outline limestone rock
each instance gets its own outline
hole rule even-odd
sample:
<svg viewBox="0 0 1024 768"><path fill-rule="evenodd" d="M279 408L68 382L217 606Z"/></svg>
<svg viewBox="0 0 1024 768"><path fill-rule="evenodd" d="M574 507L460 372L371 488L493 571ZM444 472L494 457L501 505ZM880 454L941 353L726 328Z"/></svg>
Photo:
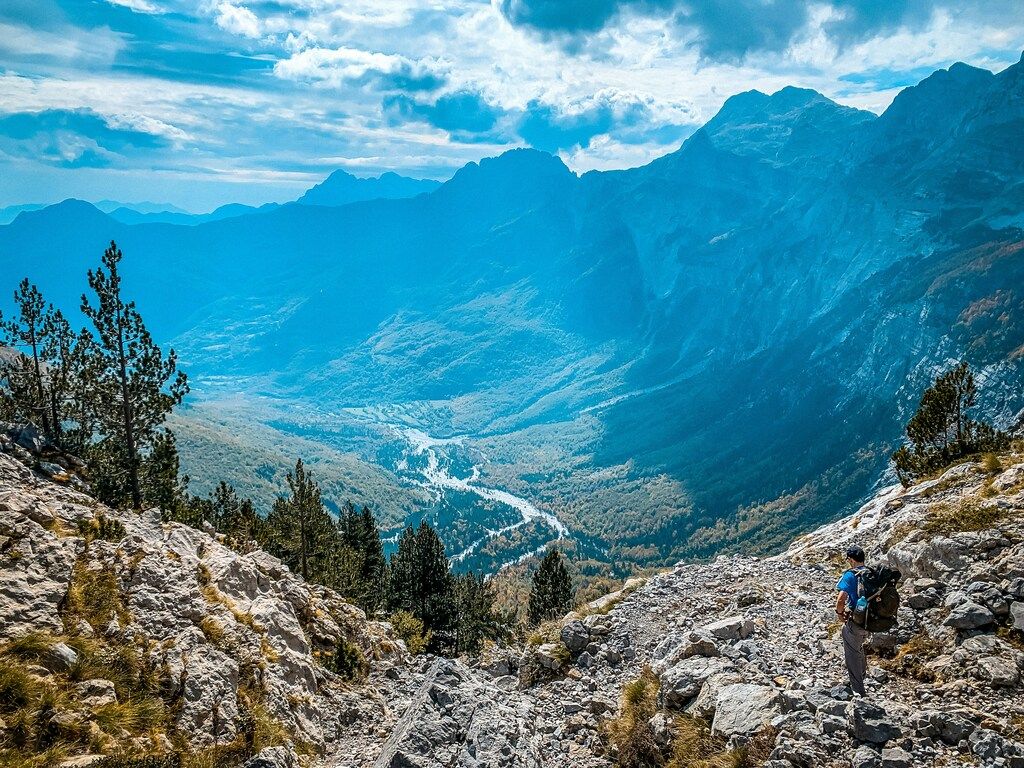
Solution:
<svg viewBox="0 0 1024 768"><path fill-rule="evenodd" d="M714 637L729 641L744 639L750 636L754 630L754 623L742 616L732 616L712 623L702 627L703 631Z"/></svg>
<svg viewBox="0 0 1024 768"><path fill-rule="evenodd" d="M851 715L851 721L854 737L860 741L875 744L884 744L900 736L901 730L888 717L883 708L862 698L854 700Z"/></svg>
<svg viewBox="0 0 1024 768"><path fill-rule="evenodd" d="M571 654L575 655L584 650L590 641L590 630L580 621L572 621L561 628L560 635L561 640Z"/></svg>
<svg viewBox="0 0 1024 768"><path fill-rule="evenodd" d="M745 736L752 736L781 712L779 692L776 688L745 683L724 686L719 694L711 731L727 737L738 735Z"/></svg>
<svg viewBox="0 0 1024 768"><path fill-rule="evenodd" d="M995 622L995 616L989 609L970 600L966 600L954 606L943 623L947 626L957 629L972 629L989 625Z"/></svg>
<svg viewBox="0 0 1024 768"><path fill-rule="evenodd" d="M244 764L243 768L298 768L300 762L294 751L290 747L280 746L263 749L255 756Z"/></svg>
<svg viewBox="0 0 1024 768"><path fill-rule="evenodd" d="M726 658L708 658L696 656L681 661L662 675L661 683L666 705L673 708L680 709L691 699L699 694L706 680L732 666Z"/></svg>

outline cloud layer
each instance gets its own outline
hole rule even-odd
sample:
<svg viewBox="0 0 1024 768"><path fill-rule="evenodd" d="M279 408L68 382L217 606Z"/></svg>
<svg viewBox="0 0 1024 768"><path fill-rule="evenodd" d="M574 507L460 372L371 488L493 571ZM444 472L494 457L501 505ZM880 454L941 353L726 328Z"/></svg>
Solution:
<svg viewBox="0 0 1024 768"><path fill-rule="evenodd" d="M1014 0L956 4L949 0L546 0L104 0L9 0L0 7L0 173L6 178L0 204L77 197L137 199L153 194L196 209L231 201L286 200L339 166L359 174L393 171L443 178L465 162L523 144L559 153L577 171L639 164L672 150L735 92L755 88L770 92L789 84L814 88L839 101L880 111L901 87L957 59L998 70L1018 58L1024 27Z"/></svg>

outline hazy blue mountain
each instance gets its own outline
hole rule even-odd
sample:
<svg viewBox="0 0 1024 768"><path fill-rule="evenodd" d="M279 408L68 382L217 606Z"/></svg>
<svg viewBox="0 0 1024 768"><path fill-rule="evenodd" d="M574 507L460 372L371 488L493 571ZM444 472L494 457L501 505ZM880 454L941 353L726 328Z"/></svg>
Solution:
<svg viewBox="0 0 1024 768"><path fill-rule="evenodd" d="M38 210L47 207L43 204L18 204L0 208L0 225L8 224L14 220L18 215L24 211L29 211Z"/></svg>
<svg viewBox="0 0 1024 768"><path fill-rule="evenodd" d="M355 202L377 199L397 199L414 197L437 188L441 183L433 180L408 178L392 172L387 172L372 178L360 178L340 169L330 174L324 181L310 189L298 198L297 202L304 205L329 206L340 206Z"/></svg>
<svg viewBox="0 0 1024 768"><path fill-rule="evenodd" d="M102 200L94 203L96 208L105 213L112 213L119 210L131 211L140 214L179 214L190 215L187 211L169 203L157 203L146 201L135 203L126 203L110 200Z"/></svg>
<svg viewBox="0 0 1024 768"><path fill-rule="evenodd" d="M131 208L122 207L107 211L111 217L123 224L166 223L186 225L194 225L210 221L214 221L273 210L279 206L275 203L268 203L257 207L235 203L231 203L219 207L212 211L204 214L194 214L178 211L163 211L141 212Z"/></svg>
<svg viewBox="0 0 1024 768"><path fill-rule="evenodd" d="M1024 408L1024 145L1024 65L996 74L957 64L902 92L881 117L839 105L810 90L739 94L677 151L639 169L577 176L551 155L523 149L468 165L431 192L339 204L287 205L184 226L140 221L127 224L77 200L26 213L0 230L0 284L13 285L27 270L50 298L72 308L111 237L125 250L125 281L157 336L178 348L205 416L229 410L235 423L253 422L251 466L280 453L281 435L321 444L382 469L375 473L345 463L345 477L372 477L388 521L434 516L461 563L491 568L534 550L556 533L543 514L554 512L584 548L600 558L652 563L734 547L768 547L851 507L882 477L904 422L933 375L963 356L979 369L987 413L1005 424ZM226 426L232 448L217 451L216 429L191 443L186 461L193 482L213 484L224 455L238 455L240 430ZM366 181L336 174L302 198L345 200L343 191Z"/></svg>

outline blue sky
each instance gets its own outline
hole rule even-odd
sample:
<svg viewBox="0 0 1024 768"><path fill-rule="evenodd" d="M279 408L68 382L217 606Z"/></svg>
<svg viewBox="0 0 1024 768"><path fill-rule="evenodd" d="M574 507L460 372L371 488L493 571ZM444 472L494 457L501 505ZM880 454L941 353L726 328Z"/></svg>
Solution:
<svg viewBox="0 0 1024 768"><path fill-rule="evenodd" d="M959 59L997 71L1019 59L1024 40L1024 17L1019 0L832 0L826 3L803 0L2 0L0 15L0 205L80 198L168 202L190 210L207 210L229 201L252 203L289 200L339 166L362 176L389 170L441 179L466 162L522 145L558 153L576 171L637 166L676 148L693 129L711 118L727 96L753 87L770 93L790 84L813 88L843 103L880 112L900 88Z"/></svg>

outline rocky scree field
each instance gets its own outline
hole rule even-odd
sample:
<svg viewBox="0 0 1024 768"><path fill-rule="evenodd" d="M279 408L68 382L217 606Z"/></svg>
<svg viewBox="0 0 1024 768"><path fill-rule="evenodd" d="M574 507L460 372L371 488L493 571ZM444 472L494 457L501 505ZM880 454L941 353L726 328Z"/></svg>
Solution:
<svg viewBox="0 0 1024 768"><path fill-rule="evenodd" d="M686 563L606 597L538 630L524 646L492 647L478 660L410 656L387 623L372 621L329 590L306 584L265 552L233 552L212 534L161 521L158 514L111 511L75 488L75 467L41 459L21 434L0 439L0 669L0 766L247 765L251 768L410 766L801 766L1024 766L1024 454L964 463L912 488L886 488L854 515L807 534L774 558L722 557L707 563ZM869 696L850 698L832 609L842 550L853 540L904 571L899 629L871 639Z"/></svg>

